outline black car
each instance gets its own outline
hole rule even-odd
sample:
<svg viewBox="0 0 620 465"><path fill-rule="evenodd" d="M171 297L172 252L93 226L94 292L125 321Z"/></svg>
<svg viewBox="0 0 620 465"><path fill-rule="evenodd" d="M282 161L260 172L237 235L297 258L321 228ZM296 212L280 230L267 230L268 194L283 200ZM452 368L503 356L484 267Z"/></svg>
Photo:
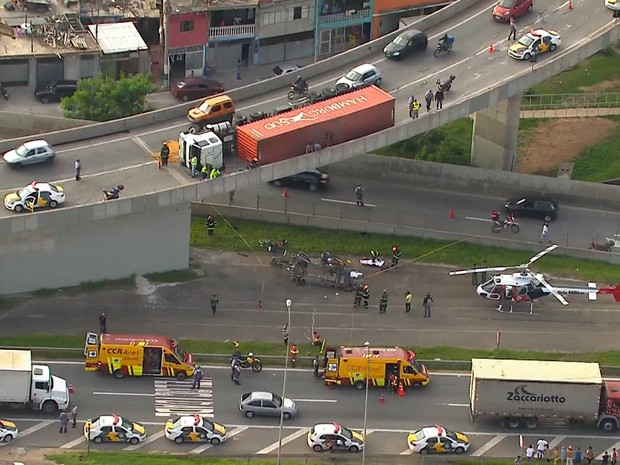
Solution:
<svg viewBox="0 0 620 465"><path fill-rule="evenodd" d="M384 53L387 58L401 58L411 53L427 49L428 39L425 33L415 29L411 29L404 32L399 35L390 43L384 48Z"/></svg>
<svg viewBox="0 0 620 465"><path fill-rule="evenodd" d="M60 80L62 81L57 81L39 84L36 88L34 95L41 103L46 104L52 102L59 102L62 98L72 96L77 89L77 81L73 80Z"/></svg>
<svg viewBox="0 0 620 465"><path fill-rule="evenodd" d="M505 211L508 213L514 213L517 218L522 217L533 217L542 219L546 221L550 221L556 218L559 207L556 201L547 197L529 196L523 196L507 200L505 204Z"/></svg>
<svg viewBox="0 0 620 465"><path fill-rule="evenodd" d="M310 170L312 171L307 171L283 178L272 181L271 184L278 186L306 187L313 191L317 190L319 188L324 188L327 184L329 179L327 174L318 170Z"/></svg>

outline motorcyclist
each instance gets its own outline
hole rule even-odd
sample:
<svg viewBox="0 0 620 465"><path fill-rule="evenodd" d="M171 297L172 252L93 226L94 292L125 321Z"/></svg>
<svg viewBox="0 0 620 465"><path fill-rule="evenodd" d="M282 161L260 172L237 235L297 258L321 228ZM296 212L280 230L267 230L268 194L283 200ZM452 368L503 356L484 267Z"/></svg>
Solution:
<svg viewBox="0 0 620 465"><path fill-rule="evenodd" d="M500 222L500 214L497 210L493 210L491 214L491 220L494 222Z"/></svg>
<svg viewBox="0 0 620 465"><path fill-rule="evenodd" d="M515 216L513 212L512 212L508 214L504 221L505 224L512 224L515 220Z"/></svg>
<svg viewBox="0 0 620 465"><path fill-rule="evenodd" d="M296 80L293 84L293 89L299 93L304 93L307 89L307 82L299 75Z"/></svg>
<svg viewBox="0 0 620 465"><path fill-rule="evenodd" d="M439 44L442 50L447 51L451 49L454 41L454 37L450 36L446 33L439 39Z"/></svg>
<svg viewBox="0 0 620 465"><path fill-rule="evenodd" d="M249 352L247 355L246 362L247 360L247 364L250 368L253 364L254 360L254 356L252 352Z"/></svg>

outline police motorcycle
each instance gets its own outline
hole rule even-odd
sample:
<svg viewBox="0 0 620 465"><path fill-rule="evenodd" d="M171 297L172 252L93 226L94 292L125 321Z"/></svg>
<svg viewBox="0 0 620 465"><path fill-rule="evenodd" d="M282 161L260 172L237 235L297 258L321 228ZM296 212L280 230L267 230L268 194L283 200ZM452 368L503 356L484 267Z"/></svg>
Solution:
<svg viewBox="0 0 620 465"><path fill-rule="evenodd" d="M247 356L243 356L239 350L236 350L232 355L232 362L237 361L238 365L241 369L246 369L251 368L253 372L257 373L261 371L263 367L261 360L257 357L251 352L248 353Z"/></svg>
<svg viewBox="0 0 620 465"><path fill-rule="evenodd" d="M441 54L445 53L449 53L452 49L454 42L454 37L445 33L444 35L440 40L437 45L433 53L436 58L440 56Z"/></svg>
<svg viewBox="0 0 620 465"><path fill-rule="evenodd" d="M297 80L292 84L289 91L287 95L289 100L292 100L296 98L303 97L308 93L309 87L307 82L300 76L298 76Z"/></svg>
<svg viewBox="0 0 620 465"><path fill-rule="evenodd" d="M456 77L455 75L450 75L448 79L445 80L437 79L436 84L438 86L438 90L443 92L447 92L450 91L452 84L454 81Z"/></svg>
<svg viewBox="0 0 620 465"><path fill-rule="evenodd" d="M115 200L120 198L120 192L124 189L124 185L119 185L116 187L111 188L102 190L103 194L103 199L104 201L111 200Z"/></svg>
<svg viewBox="0 0 620 465"><path fill-rule="evenodd" d="M368 266L378 267L380 270L384 270L388 268L388 266L384 259L381 257L379 252L374 250L370 250L370 256L364 256L359 259L360 264Z"/></svg>

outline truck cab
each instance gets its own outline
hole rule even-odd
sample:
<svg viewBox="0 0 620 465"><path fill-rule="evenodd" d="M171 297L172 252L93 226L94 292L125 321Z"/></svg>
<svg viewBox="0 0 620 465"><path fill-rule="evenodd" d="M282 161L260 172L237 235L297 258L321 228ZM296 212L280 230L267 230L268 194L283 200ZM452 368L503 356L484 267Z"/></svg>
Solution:
<svg viewBox="0 0 620 465"><path fill-rule="evenodd" d="M598 420L598 428L606 432L615 432L620 426L620 381L606 381L603 386L600 403L601 409Z"/></svg>
<svg viewBox="0 0 620 465"><path fill-rule="evenodd" d="M70 401L69 392L66 380L52 375L49 366L43 365L32 365L32 376L31 397L32 405L36 410L41 410L45 413L51 414L59 410L63 410L69 407Z"/></svg>
<svg viewBox="0 0 620 465"><path fill-rule="evenodd" d="M213 132L197 133L189 133L181 132L179 136L179 160L182 165L191 169L191 160L195 155L201 168L203 166L208 166L219 169L223 168L223 145L221 140Z"/></svg>

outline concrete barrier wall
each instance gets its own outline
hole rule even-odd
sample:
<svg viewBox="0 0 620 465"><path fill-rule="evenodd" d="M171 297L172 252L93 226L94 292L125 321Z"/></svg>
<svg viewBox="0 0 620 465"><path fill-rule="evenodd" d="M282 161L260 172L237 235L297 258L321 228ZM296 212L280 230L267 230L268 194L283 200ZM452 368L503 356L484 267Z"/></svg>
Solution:
<svg viewBox="0 0 620 465"><path fill-rule="evenodd" d="M43 132L57 131L86 126L93 123L92 121L51 116L19 113L0 111L0 125L2 132L10 134L13 132L18 132L30 135ZM30 136L29 141L33 138Z"/></svg>
<svg viewBox="0 0 620 465"><path fill-rule="evenodd" d="M163 109L113 121L93 124L79 129L72 129L47 133L43 136L50 144L55 145L89 139L131 130L185 116L190 108L196 105L190 102ZM359 62L368 55L380 50L403 30L389 34L350 50L308 66L304 67L304 77L307 79L318 76L335 68L351 63ZM281 76L268 79L226 92L236 103L255 96L286 87L290 85L290 76ZM430 15L422 17L409 27L425 30L437 25L446 20L461 13L480 2L480 0L459 0ZM32 138L22 137L0 141L0 152L4 152Z"/></svg>
<svg viewBox="0 0 620 465"><path fill-rule="evenodd" d="M329 230L362 232L370 234L382 234L415 237L447 241L465 240L467 242L489 246L536 252L540 251L540 244L536 242L513 241L499 236L492 237L438 229L424 228L402 225L375 223L358 219L343 219L344 212L336 211L346 209L346 206L337 205L330 216L315 214L285 213L286 212L264 209L254 209L218 204L209 204L194 202L191 207L192 214L198 216L205 216L210 214L216 216L222 215L228 218L236 218L246 220L320 228ZM601 261L613 264L620 264L620 254L597 252L587 249L562 245L562 253L576 258Z"/></svg>

